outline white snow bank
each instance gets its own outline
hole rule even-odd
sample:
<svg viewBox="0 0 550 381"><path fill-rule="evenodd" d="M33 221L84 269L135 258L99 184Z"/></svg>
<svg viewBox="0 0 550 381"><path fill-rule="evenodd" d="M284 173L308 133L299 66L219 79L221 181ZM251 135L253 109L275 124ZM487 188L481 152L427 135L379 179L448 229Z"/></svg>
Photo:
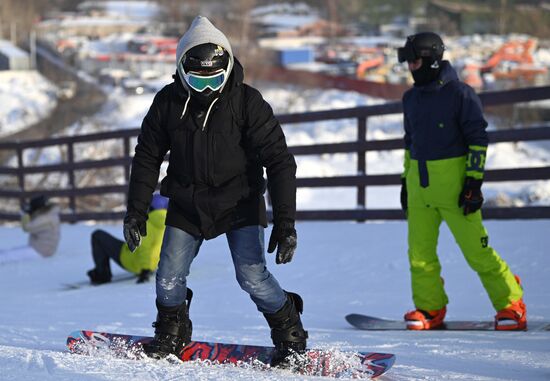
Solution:
<svg viewBox="0 0 550 381"><path fill-rule="evenodd" d="M12 134L41 120L48 116L56 106L57 102L57 88L39 73L35 71L0 71L0 114L0 137Z"/></svg>

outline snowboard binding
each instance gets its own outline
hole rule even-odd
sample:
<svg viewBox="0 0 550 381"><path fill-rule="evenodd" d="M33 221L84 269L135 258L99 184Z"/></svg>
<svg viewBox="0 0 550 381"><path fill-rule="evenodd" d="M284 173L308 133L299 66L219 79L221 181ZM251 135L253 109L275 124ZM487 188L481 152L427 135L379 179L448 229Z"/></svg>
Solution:
<svg viewBox="0 0 550 381"><path fill-rule="evenodd" d="M179 356L182 349L191 341L192 331L192 323L189 317L189 309L193 293L191 289L187 288L187 293L186 300L182 305L171 307L166 307L156 302L158 312L156 321L152 325L155 329L155 334L153 340L148 344L143 347L145 354L149 357L157 359L163 359L170 355L174 355Z"/></svg>

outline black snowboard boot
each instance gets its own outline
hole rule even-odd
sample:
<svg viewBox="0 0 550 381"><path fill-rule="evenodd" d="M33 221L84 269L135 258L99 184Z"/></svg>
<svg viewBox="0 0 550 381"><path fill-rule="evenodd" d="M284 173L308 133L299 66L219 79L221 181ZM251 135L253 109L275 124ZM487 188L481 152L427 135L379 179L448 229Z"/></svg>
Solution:
<svg viewBox="0 0 550 381"><path fill-rule="evenodd" d="M111 280L112 276L110 272L106 273L99 272L96 268L93 269L88 271L87 274L90 279L90 283L93 285L99 285L111 282Z"/></svg>
<svg viewBox="0 0 550 381"><path fill-rule="evenodd" d="M292 361L293 355L304 353L306 348L306 340L309 334L303 328L300 315L303 311L303 300L297 293L287 292L287 301L283 307L278 311L272 314L263 313L271 329L271 337L275 348L275 352L271 362L271 366L276 367L288 367L293 365L288 362Z"/></svg>
<svg viewBox="0 0 550 381"><path fill-rule="evenodd" d="M192 323L189 317L189 309L192 296L192 291L188 288L186 301L182 305L171 307L165 307L156 302L158 312L156 321L152 325L155 329L155 334L153 340L143 348L147 356L158 359L162 359L171 354L178 356L184 346L188 344L191 340L192 330Z"/></svg>

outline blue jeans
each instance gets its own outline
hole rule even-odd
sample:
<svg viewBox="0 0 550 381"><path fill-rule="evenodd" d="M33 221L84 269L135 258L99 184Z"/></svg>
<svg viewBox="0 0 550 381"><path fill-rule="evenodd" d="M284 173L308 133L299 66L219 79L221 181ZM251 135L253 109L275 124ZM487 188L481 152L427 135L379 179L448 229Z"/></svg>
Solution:
<svg viewBox="0 0 550 381"><path fill-rule="evenodd" d="M281 309L287 300L285 293L275 278L266 268L264 249L264 228L260 226L248 226L230 231L226 235L236 273L237 280L241 288L248 293L260 312L265 313L274 313ZM174 227L167 226L164 235L159 264L156 276L156 290L158 304L169 307L180 305L185 301L187 289L186 278L189 274L191 263L198 253L203 240Z"/></svg>

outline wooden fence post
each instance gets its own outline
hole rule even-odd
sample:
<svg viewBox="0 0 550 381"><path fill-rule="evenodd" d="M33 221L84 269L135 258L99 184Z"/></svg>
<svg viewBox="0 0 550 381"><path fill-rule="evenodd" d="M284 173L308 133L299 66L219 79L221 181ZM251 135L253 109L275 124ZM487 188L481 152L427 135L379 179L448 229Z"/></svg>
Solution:
<svg viewBox="0 0 550 381"><path fill-rule="evenodd" d="M22 209L25 203L25 193L26 195L25 186L25 176L24 172L23 153L24 148L22 144L18 142L16 150L17 152L17 160L18 166L17 171L18 183L20 190L19 202L20 204L20 210Z"/></svg>
<svg viewBox="0 0 550 381"><path fill-rule="evenodd" d="M358 146L357 151L357 176L366 175L366 151L365 149L367 125L367 117L360 117L356 120L358 121L357 130L357 142ZM366 186L358 185L357 190L357 209L365 209L366 205Z"/></svg>
<svg viewBox="0 0 550 381"><path fill-rule="evenodd" d="M69 207L73 222L76 222L76 189L74 167L74 142L70 140L67 144L68 171L68 179L69 185L71 190L69 198Z"/></svg>

